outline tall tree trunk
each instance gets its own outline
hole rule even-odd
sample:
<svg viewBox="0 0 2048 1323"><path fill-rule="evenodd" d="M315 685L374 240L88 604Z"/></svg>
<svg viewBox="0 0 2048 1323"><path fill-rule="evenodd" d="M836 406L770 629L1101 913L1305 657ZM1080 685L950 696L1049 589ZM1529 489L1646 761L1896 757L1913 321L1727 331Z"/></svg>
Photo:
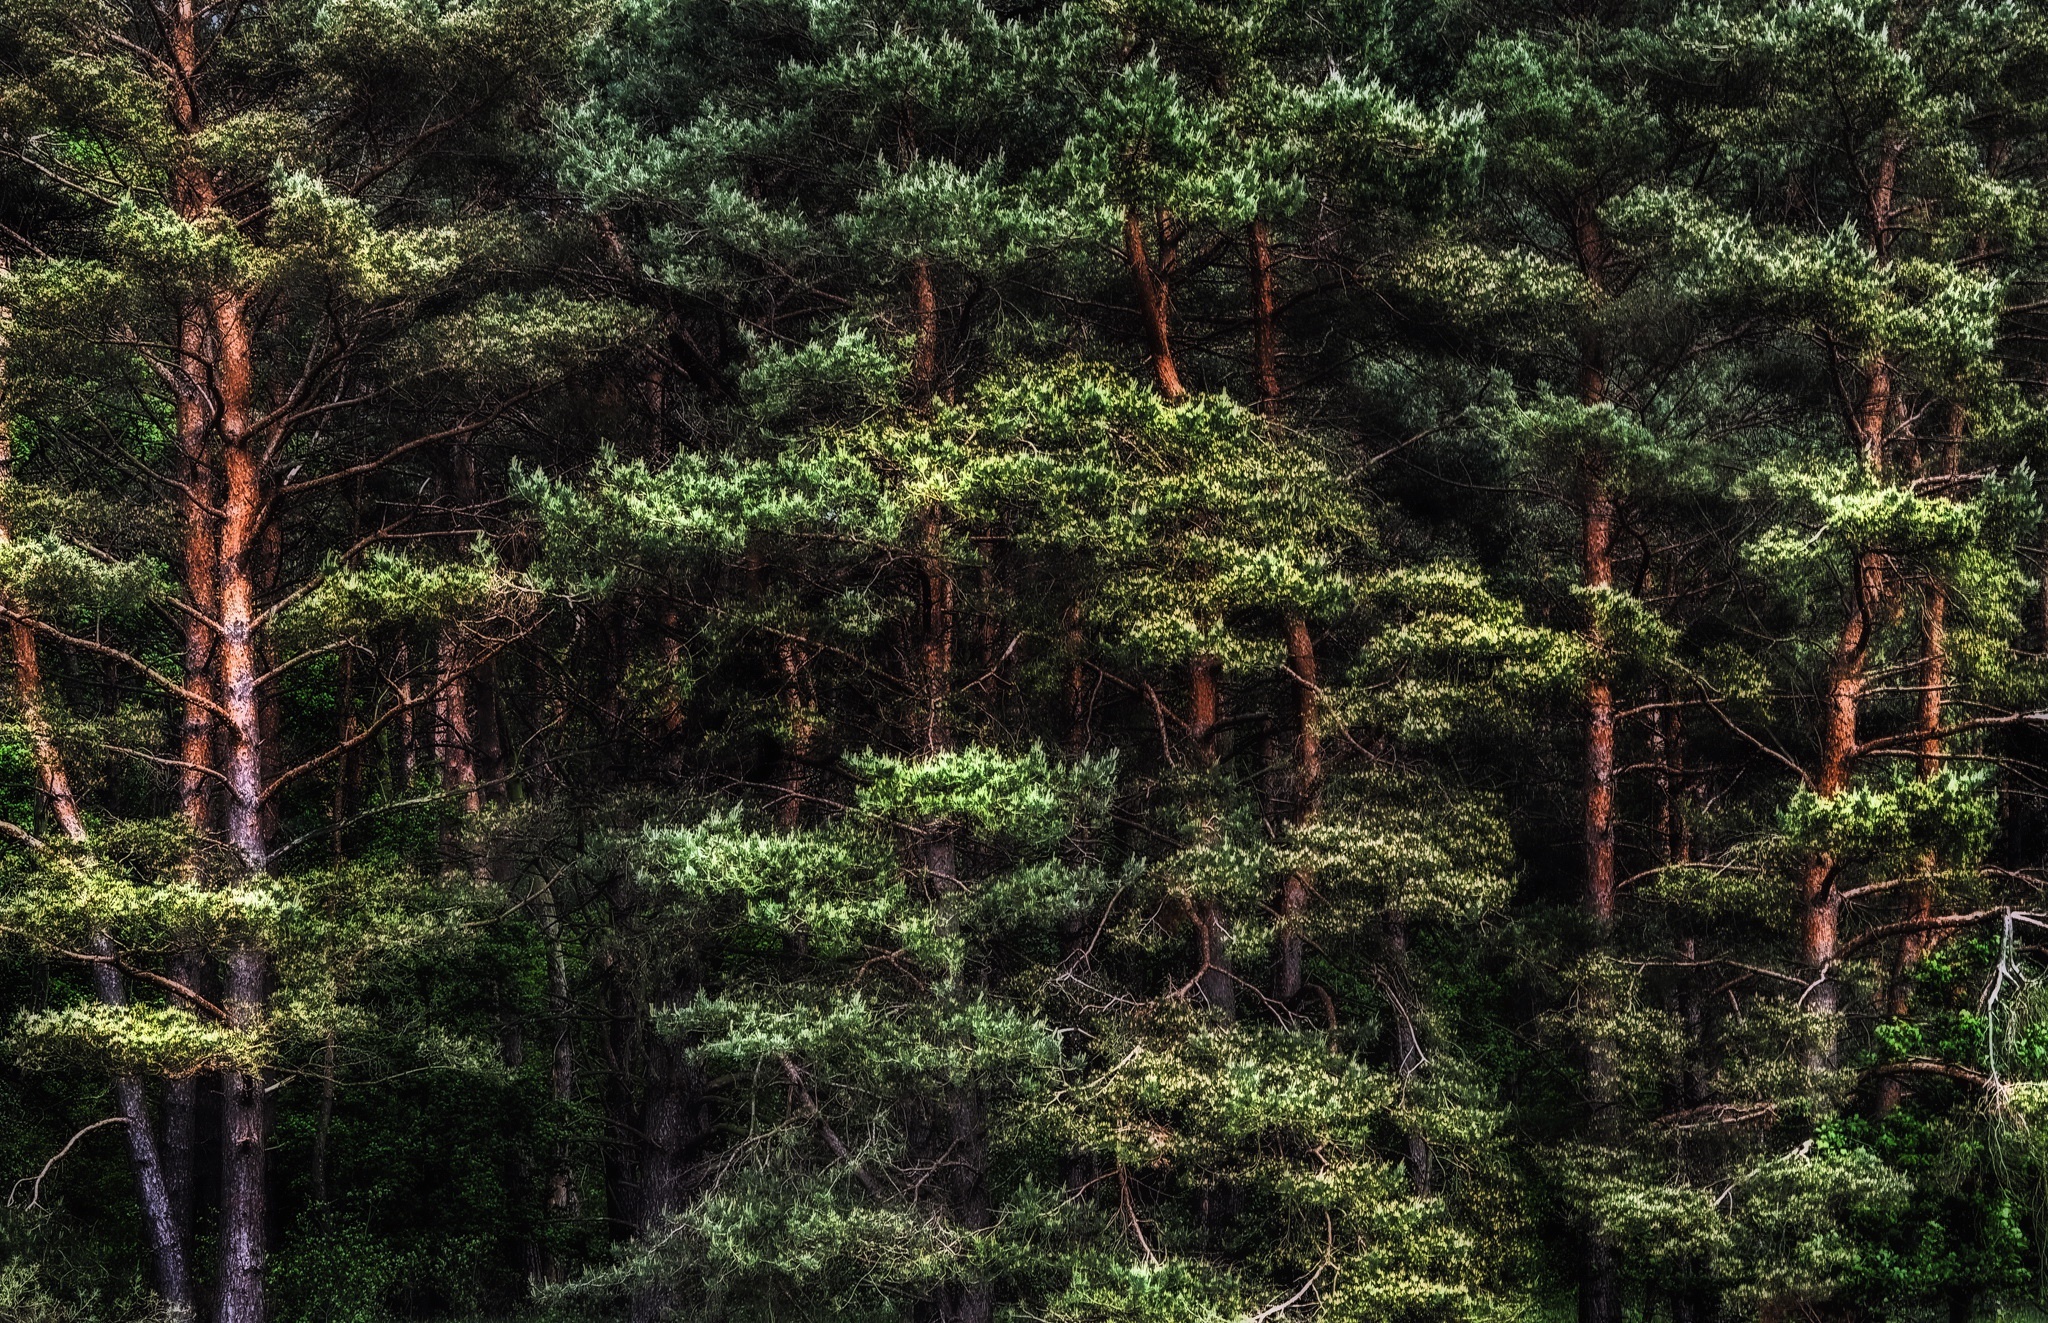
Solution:
<svg viewBox="0 0 2048 1323"><path fill-rule="evenodd" d="M682 1048L656 1037L649 1042L646 1098L641 1110L640 1177L637 1232L643 1241L652 1241L660 1232L663 1221L679 1206L688 1157L704 1134L703 1079ZM672 1288L664 1282L639 1287L635 1291L630 1312L631 1323L651 1323L668 1315L674 1307ZM662 1000L669 1005L688 1001L695 990L690 987L668 987Z"/></svg>
<svg viewBox="0 0 2048 1323"><path fill-rule="evenodd" d="M1890 604L1886 557L1882 551L1866 550L1854 555L1848 608L1822 682L1819 751L1810 786L1815 795L1829 799L1848 788L1854 770L1860 710L1867 686L1867 662ZM1806 861L1799 878L1802 964L1812 985L1803 1002L1814 1018L1804 1059L1812 1070L1832 1069L1836 1062L1837 1042L1835 1018L1840 1008L1840 990L1831 973L1838 949L1841 896L1835 881L1837 859L1819 851ZM1881 351L1861 371L1863 389L1850 418L1853 445L1866 475L1875 481L1883 475L1895 398L1893 368ZM1903 140L1887 135L1872 180L1868 205L1873 259L1886 266L1894 226L1893 199Z"/></svg>
<svg viewBox="0 0 2048 1323"><path fill-rule="evenodd" d="M1589 605L1586 640L1588 648L1583 827L1586 872L1583 905L1603 939L1615 916L1617 877L1615 855L1615 708L1609 671L1602 653L1606 644L1598 599ZM1582 575L1585 588L1597 596L1613 586L1612 540L1615 512L1608 481L1606 457L1590 449L1581 461ZM1594 203L1582 200L1575 214L1575 246L1582 271L1596 294L1604 292L1607 246ZM1581 349L1579 391L1581 404L1590 407L1607 403L1606 356L1597 332L1588 331Z"/></svg>
<svg viewBox="0 0 2048 1323"><path fill-rule="evenodd" d="M604 995L606 1014L600 1037L606 1067L602 1097L608 1132L602 1155L609 1227L614 1240L628 1240L640 1224L640 1181L637 1162L641 1117L633 1083L641 1064L640 1047L646 1008L637 999L631 986L632 976L618 950L603 951L596 963ZM632 902L622 885L612 885L612 920L621 934L632 921Z"/></svg>
<svg viewBox="0 0 2048 1323"><path fill-rule="evenodd" d="M339 759L329 808L331 857L337 869L345 863L344 829L354 805L352 780L357 760L356 751L352 748ZM341 658L341 679L337 703L340 710L337 739L346 746L356 732L355 675L355 654L345 650Z"/></svg>
<svg viewBox="0 0 2048 1323"><path fill-rule="evenodd" d="M1940 775L1943 763L1942 741L1937 734L1943 723L1947 683L1947 641L1948 593L1945 585L1935 580L1925 587L1922 605L1922 650L1918 720L1923 737L1918 748L1917 775L1925 782ZM1908 932L1902 936L1887 990L1887 1012L1897 1020L1909 1014L1913 971L1934 945L1929 932ZM1941 862L1931 849L1922 857L1919 876L1906 893L1904 920L1923 924L1933 917L1935 902L1933 874ZM1959 471L1965 410L1952 402L1947 412L1938 463L1940 475L1952 477ZM1892 1112L1905 1097L1905 1077L1888 1075L1880 1079L1875 1108L1880 1117Z"/></svg>
<svg viewBox="0 0 2048 1323"><path fill-rule="evenodd" d="M921 258L912 263L910 274L914 336L913 350L906 390L912 403L923 405L931 400L937 385L939 365L940 318L936 290L929 262Z"/></svg>
<svg viewBox="0 0 2048 1323"><path fill-rule="evenodd" d="M162 1141L161 1149L165 1188L176 1233L189 1271L193 1258L196 1205L195 1172L197 1164L199 1076L189 1075L168 1081L164 1090ZM191 949L173 951L166 966L169 977L184 987L199 990L205 962ZM185 999L173 996L173 1002L198 1013Z"/></svg>
<svg viewBox="0 0 2048 1323"><path fill-rule="evenodd" d="M1819 748L1810 790L1824 800L1847 790L1854 770L1861 705L1866 691L1868 658L1891 604L1885 554L1879 551L1861 551L1854 556L1848 608L1822 680ZM1834 1019L1840 1008L1840 988L1831 974L1838 950L1841 895L1836 882L1837 859L1823 850L1807 858L1800 875L1801 963L1812 984L1803 1001L1813 1018L1805 1058L1810 1069L1833 1069L1837 1046ZM1880 357L1867 371L1865 397L1855 416L1857 445L1866 467L1874 476L1881 472L1891 407L1892 383L1890 367Z"/></svg>
<svg viewBox="0 0 2048 1323"><path fill-rule="evenodd" d="M220 293L214 300L215 361L211 364L218 398L224 496L216 574L221 629L217 688L226 726L225 821L228 842L253 877L266 875L270 856L265 805L265 725L259 691L258 586L272 575L261 559L277 543L266 537L267 495L261 469L262 438L251 433L254 392L251 336L240 295ZM223 1071L223 1162L217 1316L220 1323L265 1323L267 1096L260 1071ZM263 1019L269 972L268 954L245 937L227 951L223 981L224 1005L235 1028L255 1031Z"/></svg>
<svg viewBox="0 0 2048 1323"><path fill-rule="evenodd" d="M936 508L920 516L918 535L919 605L915 626L918 673L914 684L923 706L920 742L927 754L944 752L952 744L946 707L951 695L954 637L955 586L944 553L944 526Z"/></svg>
<svg viewBox="0 0 2048 1323"><path fill-rule="evenodd" d="M986 1201L986 1115L978 1087L971 1082L946 1085L942 1097L906 1099L915 1122L910 1140L913 1157L944 1172L943 1182L936 1182L946 1220L967 1233L982 1232L994 1224ZM915 683L924 703L923 751L929 756L945 753L955 746L948 705L954 683L955 587L944 553L944 523L936 507L923 516L919 531L919 605L912 641L920 672ZM990 1323L994 1305L993 1291L985 1281L969 1280L943 1283L914 1307L913 1317L939 1323ZM959 843L953 830L944 823L924 823L921 845L927 892L935 903L966 886L960 875ZM970 996L970 989L949 981L947 996Z"/></svg>
<svg viewBox="0 0 2048 1323"><path fill-rule="evenodd" d="M1220 901L1213 897L1197 896L1193 903L1200 965L1196 982L1206 1001L1228 1016L1234 1017L1237 1009L1235 978L1230 956L1228 931ZM1215 655L1199 654L1190 663L1190 732L1203 767L1214 768L1220 759L1219 740L1221 713L1221 661Z"/></svg>
<svg viewBox="0 0 2048 1323"><path fill-rule="evenodd" d="M553 1221L572 1219L580 1205L567 1125L576 1099L577 1083L574 1034L575 1021L567 961L558 911L552 887L544 887L535 896L534 911L545 949L548 1012L550 1024L550 1092L555 1104L555 1134L545 1197L546 1216ZM548 1253L543 1259L543 1275L550 1281L559 1280L561 1270Z"/></svg>
<svg viewBox="0 0 2048 1323"><path fill-rule="evenodd" d="M1582 822L1585 870L1581 904L1593 927L1595 952L1603 955L1610 941L1617 910L1615 799L1615 707L1600 596L1613 586L1612 536L1615 515L1605 456L1590 447L1580 463L1582 582L1594 598L1588 604L1586 639L1588 655ZM1600 1021L1611 1009L1598 991L1586 1001L1584 1012L1595 1025L1583 1040L1592 1136L1611 1139L1615 1090L1614 1043ZM1596 1227L1588 1233L1583 1250L1578 1306L1580 1323L1622 1323L1622 1300L1611 1247ZM1582 273L1596 297L1605 295L1609 255L1595 200L1586 197L1578 201L1572 217L1574 245ZM1607 357L1598 330L1588 327L1582 342L1579 372L1579 401L1589 408L1607 403Z"/></svg>
<svg viewBox="0 0 2048 1323"><path fill-rule="evenodd" d="M394 801L407 797L415 775L417 743L415 689L417 681L412 672L412 648L408 641L401 639L395 644L393 663L395 676L394 685L397 715L389 727L389 798Z"/></svg>
<svg viewBox="0 0 2048 1323"><path fill-rule="evenodd" d="M336 1096L337 1042L336 1032L331 1029L324 1034L321 1057L322 1071L319 1107L316 1120L311 1168L312 1201L318 1208L325 1209L329 1202L328 1173L328 1151Z"/></svg>
<svg viewBox="0 0 2048 1323"><path fill-rule="evenodd" d="M470 708L471 668L465 649L452 632L443 632L436 646L435 746L443 783L467 815L481 811L482 802L475 759L475 739Z"/></svg>
<svg viewBox="0 0 2048 1323"><path fill-rule="evenodd" d="M1157 266L1147 254L1142 224L1135 212L1127 212L1125 219L1126 254L1137 287L1141 313L1151 350L1152 363L1159 390L1170 402L1182 399L1187 395L1179 376L1172 346L1169 298L1170 290L1163 271L1170 244L1162 215L1161 260Z"/></svg>
<svg viewBox="0 0 2048 1323"><path fill-rule="evenodd" d="M1383 947L1382 976L1393 1016L1394 1040L1393 1068L1403 1106L1411 1105L1410 1089L1426 1064L1419 1021L1420 1003L1414 989L1406 915L1396 908L1385 914L1382 925ZM1433 1191L1433 1163L1427 1139L1418 1126L1411 1124L1404 1129L1405 1164L1416 1195L1427 1197Z"/></svg>
<svg viewBox="0 0 2048 1323"><path fill-rule="evenodd" d="M1296 706L1296 776L1291 817L1297 826L1313 821L1319 806L1323 772L1318 727L1320 694L1317 661L1309 626L1304 618L1291 614L1286 623L1287 668ZM1291 1005L1303 993L1303 927L1314 876L1298 869L1283 878L1280 902L1280 964L1276 993L1282 1003Z"/></svg>
<svg viewBox="0 0 2048 1323"><path fill-rule="evenodd" d="M808 657L793 640L784 639L777 645L777 657L782 676L783 700L788 729L786 746L783 754L782 797L777 807L777 820L786 829L793 830L801 823L805 803L809 793L810 765L816 754L816 717L806 692Z"/></svg>
<svg viewBox="0 0 2048 1323"><path fill-rule="evenodd" d="M1256 396L1262 411L1270 418L1279 414L1280 388L1278 369L1278 342L1273 255L1269 234L1264 220L1253 220L1249 230L1249 248L1252 288L1253 344L1253 377Z"/></svg>
<svg viewBox="0 0 2048 1323"><path fill-rule="evenodd" d="M1078 759L1086 755L1091 739L1089 703L1086 679L1086 637L1081 606L1075 602L1066 608L1062 616L1066 670L1064 691L1066 714L1066 751L1070 757Z"/></svg>

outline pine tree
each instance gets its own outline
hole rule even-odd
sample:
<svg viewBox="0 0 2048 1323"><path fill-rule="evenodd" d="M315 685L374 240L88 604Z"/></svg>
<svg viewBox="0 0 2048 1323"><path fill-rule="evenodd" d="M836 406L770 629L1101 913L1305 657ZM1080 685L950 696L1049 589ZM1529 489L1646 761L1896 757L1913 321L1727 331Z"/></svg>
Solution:
<svg viewBox="0 0 2048 1323"><path fill-rule="evenodd" d="M335 738L293 709L306 671L434 614L506 619L489 565L426 569L382 552L416 515L342 535L341 500L409 459L472 442L621 324L601 307L496 287L493 269L520 249L519 224L471 208L520 173L515 131L560 72L579 18L560 8L500 4L393 24L378 6L17 5L6 13L8 158L35 189L12 276L9 399L16 446L26 452L7 589L25 723L47 725L31 642L103 658L139 689L117 717L133 734L101 748L175 774L175 792L84 807L66 789L61 741L35 738L48 813L85 854L23 877L19 927L94 964L103 1012L58 1011L24 1023L18 1036L37 1049L68 1041L114 1062L165 1299L188 1306L191 1213L153 1192L153 1164L190 1201L191 1092L166 1095L168 1154L152 1164L137 1075L220 1071L223 1162L213 1311L224 1321L265 1317L267 1074L291 1039L318 1023L326 987L300 919L312 902L286 859L323 775L429 696L380 694L368 720ZM136 832L163 812L157 843L114 872L95 867L105 833ZM167 1006L130 1002L115 971L169 995ZM105 917L76 941L64 911Z"/></svg>

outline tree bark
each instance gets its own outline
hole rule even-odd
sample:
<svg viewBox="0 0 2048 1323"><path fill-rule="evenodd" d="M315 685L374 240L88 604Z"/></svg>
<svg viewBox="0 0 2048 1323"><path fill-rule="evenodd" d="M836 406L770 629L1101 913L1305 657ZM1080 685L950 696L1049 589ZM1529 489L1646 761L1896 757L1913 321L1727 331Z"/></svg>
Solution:
<svg viewBox="0 0 2048 1323"><path fill-rule="evenodd" d="M931 401L937 385L939 361L940 318L936 291L929 262L919 258L910 268L914 340L912 356L906 389L912 403L923 406Z"/></svg>
<svg viewBox="0 0 2048 1323"><path fill-rule="evenodd" d="M1152 363L1159 391L1170 401L1182 400L1187 393L1180 380L1172 346L1169 299L1170 290L1163 271L1170 248L1163 217L1161 238L1162 260L1156 267L1146 251L1142 225L1135 212L1127 212L1125 219L1126 254L1138 292L1141 313L1151 350Z"/></svg>
<svg viewBox="0 0 2048 1323"><path fill-rule="evenodd" d="M548 1011L550 1023L550 1090L555 1106L555 1133L545 1197L546 1216L555 1221L572 1218L580 1206L567 1123L576 1098L577 1082L574 1035L574 1009L559 914L551 886L535 894L534 911L545 949ZM560 1279L560 1266L543 1255L543 1274L551 1281Z"/></svg>
<svg viewBox="0 0 2048 1323"><path fill-rule="evenodd" d="M324 1036L322 1048L322 1072L319 1108L317 1115L312 1158L312 1202L323 1209L329 1202L328 1173L328 1152L336 1095L337 1041L335 1032L330 1028Z"/></svg>
<svg viewBox="0 0 2048 1323"><path fill-rule="evenodd" d="M1410 1102L1410 1089L1426 1064L1422 1043L1419 1000L1414 991L1406 915L1397 909L1389 911L1382 922L1383 950L1382 973L1394 1023L1394 1072L1403 1106ZM1404 1131L1405 1164L1416 1195L1426 1197L1433 1192L1433 1163L1427 1139L1419 1128L1411 1124Z"/></svg>
<svg viewBox="0 0 2048 1323"><path fill-rule="evenodd" d="M1922 652L1918 714L1919 729L1927 734L1918 748L1917 773L1922 781L1932 780L1943 770L1943 747L1938 735L1945 711L1948 596L1946 585L1934 580L1925 587L1922 604ZM1934 945L1935 937L1930 929L1903 934L1887 989L1887 1012L1896 1019L1903 1019L1910 1011L1913 971ZM1908 890L1902 919L1922 924L1933 918L1935 905L1933 874L1941 862L1931 849L1921 859L1921 875ZM1965 414L1960 404L1949 405L1938 461L1942 475L1953 476L1958 472ZM1893 1073L1879 1080L1875 1111L1881 1117L1895 1110L1906 1094L1904 1077Z"/></svg>
<svg viewBox="0 0 2048 1323"><path fill-rule="evenodd" d="M1213 897L1197 896L1193 902L1199 964L1197 984L1206 1002L1234 1019L1237 1008L1235 978L1230 956L1228 930L1220 902ZM1215 655L1199 654L1190 663L1190 732L1203 767L1214 768L1219 760L1221 662Z"/></svg>
<svg viewBox="0 0 2048 1323"><path fill-rule="evenodd" d="M1251 222L1248 241L1251 268L1253 333L1253 378L1256 397L1262 412L1270 418L1278 415L1281 395L1278 371L1278 343L1273 255L1269 234L1264 220Z"/></svg>
<svg viewBox="0 0 2048 1323"><path fill-rule="evenodd" d="M1062 615L1066 669L1064 688L1066 715L1066 753L1077 760L1086 755L1091 741L1089 704L1086 680L1086 637L1081 606L1075 602L1066 608Z"/></svg>
<svg viewBox="0 0 2048 1323"><path fill-rule="evenodd" d="M1291 615L1286 622L1287 667L1296 706L1296 772L1291 818L1297 826L1313 821L1319 806L1323 772L1319 735L1319 679L1313 641L1307 622L1299 615ZM1282 1003L1291 1005L1303 993L1303 927L1314 878L1308 871L1295 870L1283 879L1280 900L1280 964L1276 993Z"/></svg>
<svg viewBox="0 0 2048 1323"><path fill-rule="evenodd" d="M266 1150L268 1109L262 1073L252 1070L222 1071L223 1101L222 1185L217 1306L217 1323L266 1323L264 1270L267 1258ZM231 950L226 957L223 1002L233 1028L254 1029L260 1020L269 971L266 953L246 943Z"/></svg>
<svg viewBox="0 0 2048 1323"><path fill-rule="evenodd" d="M1854 553L1848 608L1822 680L1819 748L1810 789L1825 800L1848 788L1854 771L1860 710L1867 686L1867 661L1891 601L1884 553L1868 550ZM1808 857L1800 874L1801 964L1812 985L1803 1002L1815 1019L1805 1057L1809 1069L1824 1070L1835 1066L1837 1044L1833 1017L1840 1011L1839 986L1831 975L1839 944L1841 897L1835 876L1838 860L1823 850ZM1867 370L1865 396L1855 414L1857 448L1868 472L1881 474L1892 397L1891 369L1881 357Z"/></svg>
<svg viewBox="0 0 2048 1323"><path fill-rule="evenodd" d="M918 531L918 576L919 604L915 626L918 669L914 684L923 706L920 742L924 753L936 754L951 747L950 727L946 709L951 693L954 640L955 587L944 554L944 526L938 510L932 508L920 517Z"/></svg>
<svg viewBox="0 0 2048 1323"><path fill-rule="evenodd" d="M197 1163L199 1076L189 1075L167 1081L164 1092L162 1143L164 1182L172 1220L189 1271L193 1253L196 1208L195 1171ZM202 978L205 963L190 949L173 951L168 963L168 976L183 986L197 990ZM184 999L174 997L173 1002L196 1012Z"/></svg>
<svg viewBox="0 0 2048 1323"><path fill-rule="evenodd" d="M1590 447L1580 460L1580 485L1582 582L1593 598L1588 604L1585 638L1588 656L1585 690L1586 716L1582 821L1585 875L1581 904L1593 928L1595 953L1604 952L1610 941L1617 911L1615 799L1615 707L1600 596L1613 586L1612 540L1615 510L1608 482L1607 457ZM1583 1040L1592 1135L1604 1137L1611 1131L1614 1094L1614 1046L1610 1034L1596 1022L1611 1009L1597 988L1587 1001L1584 1012L1597 1023ZM1598 1228L1592 1228L1583 1245L1578 1303L1580 1323L1622 1323L1622 1303L1612 1250ZM1571 217L1575 253L1583 275L1596 298L1606 294L1609 254L1595 199L1580 198ZM1598 330L1590 327L1584 332L1579 365L1580 404L1591 407L1607 403L1607 358Z"/></svg>

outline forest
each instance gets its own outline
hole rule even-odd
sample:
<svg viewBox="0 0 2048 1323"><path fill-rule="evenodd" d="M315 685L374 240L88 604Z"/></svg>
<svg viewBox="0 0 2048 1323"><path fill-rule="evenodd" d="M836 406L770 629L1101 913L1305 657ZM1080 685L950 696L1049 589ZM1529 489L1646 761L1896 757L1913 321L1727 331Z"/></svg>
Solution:
<svg viewBox="0 0 2048 1323"><path fill-rule="evenodd" d="M2048 1318L2048 10L2045 0L0 0L0 1185L0 1323L360 1323L406 1319L735 1323L1957 1323Z"/></svg>

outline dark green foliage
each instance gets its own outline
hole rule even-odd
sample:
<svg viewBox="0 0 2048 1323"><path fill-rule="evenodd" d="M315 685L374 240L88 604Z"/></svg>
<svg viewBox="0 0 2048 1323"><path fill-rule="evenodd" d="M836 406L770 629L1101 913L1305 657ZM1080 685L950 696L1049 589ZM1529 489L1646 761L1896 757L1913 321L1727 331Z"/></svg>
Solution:
<svg viewBox="0 0 2048 1323"><path fill-rule="evenodd" d="M959 1323L1349 1323L2014 1317L2048 1308L2047 594L2042 546L2048 19L2032 1L1629 0L1625 3L845 0L0 0L0 434L0 1185L0 1323L166 1318L124 1098L189 1185L193 1299L229 1323L492 1317ZM254 1222L233 1198L235 1090L255 1085L267 1161ZM257 1305L228 1301L236 1239L269 1244Z"/></svg>

